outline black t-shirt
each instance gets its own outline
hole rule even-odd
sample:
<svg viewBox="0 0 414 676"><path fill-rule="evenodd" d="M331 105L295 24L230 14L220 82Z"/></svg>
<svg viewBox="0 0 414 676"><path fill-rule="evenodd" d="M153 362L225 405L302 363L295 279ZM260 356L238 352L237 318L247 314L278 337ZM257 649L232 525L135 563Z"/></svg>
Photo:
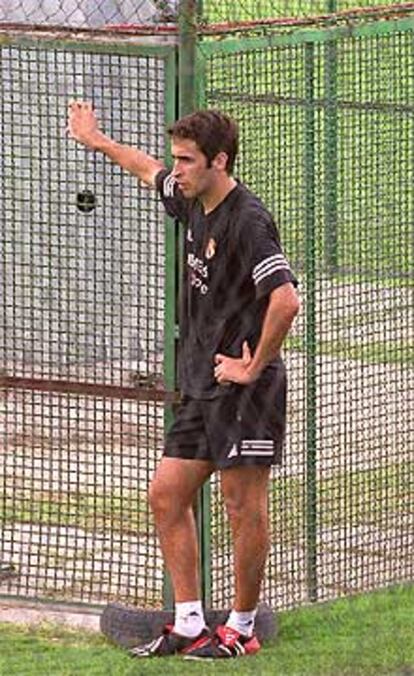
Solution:
<svg viewBox="0 0 414 676"><path fill-rule="evenodd" d="M260 200L240 182L213 211L205 215L201 203L196 200L188 200L183 196L169 170L163 170L157 175L156 185L167 213L181 222L186 227L185 244L184 275L180 312L179 383L183 394L200 399L210 399L225 393L229 388L218 384L214 377L214 355L219 353L235 357L241 357L243 341L247 340L252 351L257 347L270 291L287 282L298 284L282 251L274 221Z"/></svg>

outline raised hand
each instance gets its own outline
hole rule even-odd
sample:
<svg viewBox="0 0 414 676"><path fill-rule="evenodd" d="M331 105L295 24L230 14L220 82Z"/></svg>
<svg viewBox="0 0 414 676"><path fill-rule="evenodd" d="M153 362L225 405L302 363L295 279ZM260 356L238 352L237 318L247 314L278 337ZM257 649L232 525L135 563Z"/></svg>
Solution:
<svg viewBox="0 0 414 676"><path fill-rule="evenodd" d="M99 128L98 121L91 102L79 101L71 101L68 106L69 110L68 123L67 131L72 138L93 150L96 149L99 141L102 137L102 133Z"/></svg>

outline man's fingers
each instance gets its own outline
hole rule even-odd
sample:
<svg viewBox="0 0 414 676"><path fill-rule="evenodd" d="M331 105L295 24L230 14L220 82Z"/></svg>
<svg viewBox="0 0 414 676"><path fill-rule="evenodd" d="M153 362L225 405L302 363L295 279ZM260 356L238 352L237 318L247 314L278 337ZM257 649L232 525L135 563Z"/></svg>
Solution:
<svg viewBox="0 0 414 676"><path fill-rule="evenodd" d="M92 111L93 107L92 102L88 101L76 100L73 99L69 101L68 106L70 110L81 110Z"/></svg>
<svg viewBox="0 0 414 676"><path fill-rule="evenodd" d="M81 101L72 99L71 101L70 99L68 106L71 111L73 111L81 108L82 107L82 103Z"/></svg>
<svg viewBox="0 0 414 676"><path fill-rule="evenodd" d="M242 352L242 358L244 363L250 363L251 359L251 353L249 345L247 341L243 341Z"/></svg>
<svg viewBox="0 0 414 676"><path fill-rule="evenodd" d="M230 382L225 378L223 365L221 362L220 364L216 365L214 369L214 376L218 383L223 384Z"/></svg>
<svg viewBox="0 0 414 676"><path fill-rule="evenodd" d="M215 364L219 364L222 363L225 358L225 356L219 353L215 355L214 360Z"/></svg>
<svg viewBox="0 0 414 676"><path fill-rule="evenodd" d="M227 379L221 374L220 374L216 376L216 378L217 382L221 385L223 385L227 386L231 384L231 381Z"/></svg>

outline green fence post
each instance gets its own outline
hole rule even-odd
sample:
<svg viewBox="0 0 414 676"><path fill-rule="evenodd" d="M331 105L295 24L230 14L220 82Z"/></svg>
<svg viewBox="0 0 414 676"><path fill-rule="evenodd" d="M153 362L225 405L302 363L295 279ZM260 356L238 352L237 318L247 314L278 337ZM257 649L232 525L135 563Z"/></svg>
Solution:
<svg viewBox="0 0 414 676"><path fill-rule="evenodd" d="M324 144L324 181L325 185L324 196L325 259L327 268L330 273L335 272L338 266L337 243L337 42L333 40L327 42L325 46L325 61L324 65L325 87L325 107ZM327 0L327 12L332 13L337 12L337 0Z"/></svg>
<svg viewBox="0 0 414 676"><path fill-rule="evenodd" d="M195 110L196 106L195 66L196 60L197 32L198 0L181 0L179 12L179 32L180 36L179 47L179 61L178 78L179 100L179 115L182 116Z"/></svg>
<svg viewBox="0 0 414 676"><path fill-rule="evenodd" d="M177 84L178 98L176 102L174 118L180 117L195 110L195 61L197 36L196 25L196 18L198 10L196 0L181 0L179 6L179 16L178 20L179 30L178 64L177 75ZM164 578L163 591L164 607L170 609L174 604L174 596L170 578L166 570ZM177 239L178 251L175 263L181 270L183 263L182 257L183 247L183 241L182 230L178 229L174 234ZM174 312L174 321L175 325L174 338L176 342L179 337L179 329L177 323L177 318ZM172 412L168 412L166 422L171 423ZM176 290L173 303L175 309L178 294ZM177 278L181 280L181 274Z"/></svg>
<svg viewBox="0 0 414 676"><path fill-rule="evenodd" d="M165 261L166 277L164 323L164 376L165 386L168 391L176 390L176 352L177 330L177 282L176 267L179 263L179 254L176 241L177 236L172 219L166 216L165 245ZM165 122L167 126L175 120L177 107L176 86L177 75L176 64L176 57L175 53L169 56L166 62L165 80L166 86L165 109ZM165 568L163 582L163 607L169 610L174 607L174 596L170 578ZM165 431L169 428L173 421L173 405L168 405L165 410L164 423ZM169 144L167 142L165 155L167 161L171 160Z"/></svg>
<svg viewBox="0 0 414 676"><path fill-rule="evenodd" d="M316 307L315 296L316 287L315 204L315 118L314 95L314 47L313 43L306 43L305 48L305 77L306 99L305 124L305 199L306 211L305 215L306 249L305 261L306 269L306 413L307 417L306 430L307 475L306 494L307 572L307 582L308 596L311 601L315 601L317 597L316 560L316 538L317 532L316 497L316 324L315 311Z"/></svg>
<svg viewBox="0 0 414 676"><path fill-rule="evenodd" d="M196 0L181 0L179 22L180 31L178 80L179 100L179 115L182 116L195 110L204 101L204 92L196 74L197 62L197 22L201 12L201 2ZM211 512L210 503L211 489L208 481L199 493L194 509L196 515L199 540L201 587L201 594L203 603L207 607L211 607L211 532L210 528Z"/></svg>

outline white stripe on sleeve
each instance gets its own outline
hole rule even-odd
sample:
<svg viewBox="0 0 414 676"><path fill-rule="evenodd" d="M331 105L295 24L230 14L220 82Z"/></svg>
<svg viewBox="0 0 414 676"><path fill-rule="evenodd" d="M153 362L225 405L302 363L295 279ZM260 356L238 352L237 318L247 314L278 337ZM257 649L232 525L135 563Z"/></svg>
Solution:
<svg viewBox="0 0 414 676"><path fill-rule="evenodd" d="M254 281L256 285L260 283L263 279L272 274L281 270L290 270L289 265L287 264L282 264L278 265L274 265L270 267L260 275L256 277Z"/></svg>
<svg viewBox="0 0 414 676"><path fill-rule="evenodd" d="M163 186L163 193L164 197L173 197L174 195L174 191L176 183L176 179L170 174L164 179Z"/></svg>
<svg viewBox="0 0 414 676"><path fill-rule="evenodd" d="M290 270L290 267L286 259L283 254L275 254L265 259L255 266L252 273L253 280L256 285L268 276L272 274L281 270Z"/></svg>

